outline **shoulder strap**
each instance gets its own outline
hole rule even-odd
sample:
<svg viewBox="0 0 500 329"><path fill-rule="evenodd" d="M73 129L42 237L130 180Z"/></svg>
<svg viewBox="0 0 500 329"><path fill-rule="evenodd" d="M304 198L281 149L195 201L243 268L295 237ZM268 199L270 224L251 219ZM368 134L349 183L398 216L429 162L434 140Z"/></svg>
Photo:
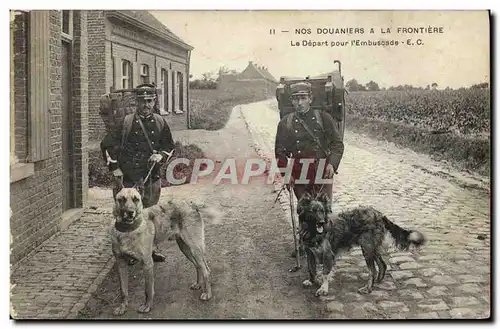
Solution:
<svg viewBox="0 0 500 329"><path fill-rule="evenodd" d="M153 113L154 117L156 118L155 122L158 130L160 133L162 132L164 128L164 124L165 122L163 116L159 115L161 114Z"/></svg>
<svg viewBox="0 0 500 329"><path fill-rule="evenodd" d="M139 117L138 121L144 134L146 138L151 151L154 153L155 152L148 134L145 128L141 119Z"/></svg>
<svg viewBox="0 0 500 329"><path fill-rule="evenodd" d="M315 115L318 120L318 122L322 130L324 131L323 118L323 111L321 110L315 109L314 111Z"/></svg>
<svg viewBox="0 0 500 329"><path fill-rule="evenodd" d="M131 113L126 115L123 122L122 133L122 137L120 149L122 150L126 141L127 138L131 130L133 119L135 115L135 113Z"/></svg>
<svg viewBox="0 0 500 329"><path fill-rule="evenodd" d="M293 118L295 116L295 112L291 112L293 113L289 113L286 118L287 120L286 125L288 129L288 130L292 130Z"/></svg>

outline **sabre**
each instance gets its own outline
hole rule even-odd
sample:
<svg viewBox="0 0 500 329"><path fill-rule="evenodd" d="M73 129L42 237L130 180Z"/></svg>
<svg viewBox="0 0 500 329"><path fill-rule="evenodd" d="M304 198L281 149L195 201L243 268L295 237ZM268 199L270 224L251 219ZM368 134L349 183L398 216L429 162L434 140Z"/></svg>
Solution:
<svg viewBox="0 0 500 329"><path fill-rule="evenodd" d="M153 164L150 169L147 175L144 180L145 183L149 178L149 177L151 174L153 169L156 165L157 164ZM169 154L169 152L165 152L168 156L166 161L164 162L167 163L168 163L169 160L172 156L175 150L174 148Z"/></svg>
<svg viewBox="0 0 500 329"><path fill-rule="evenodd" d="M300 259L300 252L298 243L296 235L296 231L295 220L294 218L296 213L295 212L293 198L294 192L292 186L289 191L290 201L291 216L292 224L293 235L296 254L296 266L288 271L292 272L296 272L296 271L301 268Z"/></svg>

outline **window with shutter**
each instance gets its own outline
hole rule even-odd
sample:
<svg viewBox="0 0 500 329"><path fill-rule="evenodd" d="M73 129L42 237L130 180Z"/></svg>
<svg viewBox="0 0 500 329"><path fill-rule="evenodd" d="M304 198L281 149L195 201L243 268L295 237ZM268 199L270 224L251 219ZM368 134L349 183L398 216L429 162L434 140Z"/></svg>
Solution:
<svg viewBox="0 0 500 329"><path fill-rule="evenodd" d="M150 78L149 67L147 64L143 64L141 65L140 80L141 78L140 83L142 84L146 84L150 82Z"/></svg>

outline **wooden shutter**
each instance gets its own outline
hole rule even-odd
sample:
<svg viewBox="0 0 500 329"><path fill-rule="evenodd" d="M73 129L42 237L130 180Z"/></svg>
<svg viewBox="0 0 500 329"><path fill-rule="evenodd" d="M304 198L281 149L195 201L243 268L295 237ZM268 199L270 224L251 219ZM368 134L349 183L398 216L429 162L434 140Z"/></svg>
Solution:
<svg viewBox="0 0 500 329"><path fill-rule="evenodd" d="M50 38L50 11L44 10L34 10L30 11L29 46L29 70L30 74L29 79L29 107L30 133L29 160L32 162L49 159L51 151L50 147L51 139L50 94L50 84L51 68L49 48Z"/></svg>
<svg viewBox="0 0 500 329"><path fill-rule="evenodd" d="M158 104L160 108L161 109L165 109L163 91L163 86L161 82L162 78L161 76L162 72L161 66L156 66L156 86L158 94Z"/></svg>
<svg viewBox="0 0 500 329"><path fill-rule="evenodd" d="M122 61L120 58L116 57L115 56L113 60L114 64L114 90L122 89Z"/></svg>

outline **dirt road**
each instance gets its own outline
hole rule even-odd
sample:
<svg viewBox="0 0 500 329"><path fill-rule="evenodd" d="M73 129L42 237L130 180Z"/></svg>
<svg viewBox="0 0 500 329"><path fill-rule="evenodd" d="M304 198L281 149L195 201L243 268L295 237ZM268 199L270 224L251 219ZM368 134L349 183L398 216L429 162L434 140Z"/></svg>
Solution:
<svg viewBox="0 0 500 329"><path fill-rule="evenodd" d="M334 209L338 210L360 204L373 204L402 226L419 228L431 240L422 252L415 254L391 249L387 260L389 267L385 282L380 284L370 296L361 296L355 291L364 284L367 274L366 266L358 248L339 259L330 295L320 300L314 296L314 289L302 289L301 283L307 276L305 270L289 274L287 270L295 263L288 255L293 245L288 219L279 203L272 207L276 195L273 186L264 183L265 178L254 179L250 185L212 184L208 181L164 190L162 198L200 198L219 207L225 213L221 223L206 225L206 240L208 259L211 266L214 298L208 302L198 301L199 292L188 290L195 277L194 269L173 243L162 244L162 251L169 256L166 262L155 266L156 296L154 310L144 316L135 311L144 298L141 266L130 268L130 310L122 317L114 317L111 312L118 302L119 286L116 273L112 270L80 315L87 318L219 319L406 318L473 318L489 316L490 267L489 204L488 195L478 189L464 188L466 182L486 183L471 177L463 177L422 156L347 132L346 137L346 152L335 184ZM269 106L269 101L236 108L226 128L215 132L189 131L173 137L184 141L197 143L209 154L221 160L231 157L244 158L255 156L253 145L263 154L272 154L277 115Z"/></svg>
<svg viewBox="0 0 500 329"><path fill-rule="evenodd" d="M208 303L198 300L199 292L189 290L189 286L196 278L194 269L177 248L175 242L162 244L161 250L168 256L166 263L157 263L155 267L156 297L154 310L149 315L141 315L135 311L143 299L143 280L140 266L132 267L130 273L130 309L122 318L186 319L191 318L214 319L242 318L253 319L319 318L327 316L324 303L317 303L311 291L305 291L300 287L305 273L289 274L287 269L293 266L294 260L288 256L294 245L289 224L285 221L279 204L273 205L276 197L273 186L265 183L265 177L250 180L250 185L211 184L211 179L205 179L196 185L188 185L163 190L162 199L175 198L200 199L219 207L225 216L219 224L207 224L206 231L207 253L211 269L214 296ZM236 111L225 129L217 132L203 132L203 137L197 132L175 137L186 142L195 142L216 159L257 157L253 149L250 137L240 113ZM85 317L98 318L115 318L111 312L116 305L119 288L116 272L112 271L90 301L83 313Z"/></svg>

